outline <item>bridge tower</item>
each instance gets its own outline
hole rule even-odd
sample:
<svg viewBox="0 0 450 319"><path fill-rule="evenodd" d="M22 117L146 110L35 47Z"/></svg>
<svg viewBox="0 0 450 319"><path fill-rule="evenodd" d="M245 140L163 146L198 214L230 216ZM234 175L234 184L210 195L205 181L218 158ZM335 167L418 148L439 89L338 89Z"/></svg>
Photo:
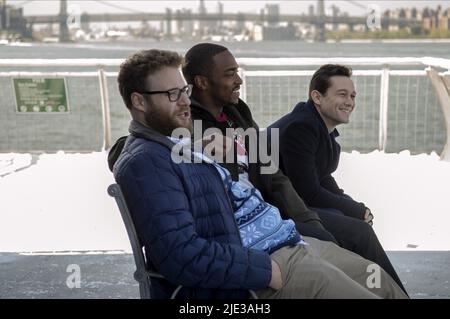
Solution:
<svg viewBox="0 0 450 319"><path fill-rule="evenodd" d="M59 42L70 42L70 36L68 27L67 22L68 15L67 14L67 0L60 0L60 4L59 23Z"/></svg>
<svg viewBox="0 0 450 319"><path fill-rule="evenodd" d="M7 28L7 24L6 19L7 19L6 4L6 0L0 0L0 30L5 29Z"/></svg>
<svg viewBox="0 0 450 319"><path fill-rule="evenodd" d="M206 35L206 26L205 17L207 13L207 12L204 0L200 0L200 3L198 11L200 16L200 20L198 24L199 31L199 35L202 35L200 36Z"/></svg>
<svg viewBox="0 0 450 319"><path fill-rule="evenodd" d="M172 9L170 8L166 8L165 27L164 33L166 39L172 39L172 19L173 21L172 14Z"/></svg>
<svg viewBox="0 0 450 319"><path fill-rule="evenodd" d="M318 0L317 5L317 20L315 24L316 28L315 41L320 42L325 42L325 7L324 0Z"/></svg>

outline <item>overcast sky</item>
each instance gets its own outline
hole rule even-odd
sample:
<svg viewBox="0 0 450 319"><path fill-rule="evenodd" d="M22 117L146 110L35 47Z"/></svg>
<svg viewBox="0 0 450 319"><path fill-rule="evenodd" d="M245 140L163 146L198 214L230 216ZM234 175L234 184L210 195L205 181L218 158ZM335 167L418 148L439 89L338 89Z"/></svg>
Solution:
<svg viewBox="0 0 450 319"><path fill-rule="evenodd" d="M81 1L68 1L68 5L74 9L89 13L114 13L137 12L163 12L167 6L175 10L185 7L197 11L200 1L156 1L152 0L130 1L94 1L85 0ZM365 0L351 1L345 1L325 1L325 5L327 9L333 4L338 6L342 11L346 11L353 15L358 15L363 14L366 10L361 6L378 5L382 10L402 7L414 7L422 8L426 6L434 8L440 5L445 8L450 8L450 1L369 1ZM245 1L228 0L222 1L225 12L249 12L256 13L267 3L280 4L281 13L306 13L310 5L316 5L317 1ZM8 4L16 6L23 6L25 15L55 14L59 12L59 0L44 1L38 0L33 1L15 0L7 0ZM205 2L208 12L217 12L218 1L213 1L207 0Z"/></svg>

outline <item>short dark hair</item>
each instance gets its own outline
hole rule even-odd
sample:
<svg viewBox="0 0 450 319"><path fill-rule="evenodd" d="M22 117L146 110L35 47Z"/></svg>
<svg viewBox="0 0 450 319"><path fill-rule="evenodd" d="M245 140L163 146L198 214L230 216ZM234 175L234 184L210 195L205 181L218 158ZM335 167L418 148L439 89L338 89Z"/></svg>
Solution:
<svg viewBox="0 0 450 319"><path fill-rule="evenodd" d="M175 52L170 51L151 49L153 50L144 50L136 53L129 57L121 64L117 80L118 81L119 91L125 104L129 110L132 106L131 97L132 92L140 92L151 89L145 87L147 77L165 67L173 67L178 68L182 62L182 56Z"/></svg>
<svg viewBox="0 0 450 319"><path fill-rule="evenodd" d="M184 62L182 67L182 71L185 78L188 84L194 84L194 80L197 75L209 76L214 66L213 57L219 53L228 50L227 48L221 45L210 43L201 43L196 45L189 49L185 55Z"/></svg>
<svg viewBox="0 0 450 319"><path fill-rule="evenodd" d="M327 64L321 66L314 74L310 82L309 91L309 98L311 98L311 91L316 90L323 95L325 95L328 89L331 85L330 78L334 76L339 76L352 77L352 69L346 66L334 64Z"/></svg>

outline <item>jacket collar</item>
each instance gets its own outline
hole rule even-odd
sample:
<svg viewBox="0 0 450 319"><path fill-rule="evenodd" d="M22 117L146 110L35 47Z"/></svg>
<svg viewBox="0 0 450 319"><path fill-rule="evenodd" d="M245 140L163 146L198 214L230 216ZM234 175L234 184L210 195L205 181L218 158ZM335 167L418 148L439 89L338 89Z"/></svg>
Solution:
<svg viewBox="0 0 450 319"><path fill-rule="evenodd" d="M196 163L194 157L199 155L194 153L194 146L191 139L189 138L181 140L172 138L164 135L155 130L150 127L143 124L135 120L132 120L129 127L129 131L132 136L145 139L151 141L158 143L172 150L173 147L178 144L180 149L178 149L176 154L181 155L189 163ZM212 160L207 161L203 158L200 159L208 163ZM179 153L182 148L182 154Z"/></svg>
<svg viewBox="0 0 450 319"><path fill-rule="evenodd" d="M239 99L238 104L234 105L230 104L223 106L223 112L238 122L240 127L242 126L243 129L247 129L249 124L248 122L252 121L251 113L249 108L247 104L243 100ZM200 118L203 120L219 123L216 118L212 115L206 107L191 97L191 110L194 118ZM251 124L257 127L256 122Z"/></svg>
<svg viewBox="0 0 450 319"><path fill-rule="evenodd" d="M207 119L209 121L216 121L216 119L214 117L206 107L193 98L191 96L191 110L192 112L197 114L203 118Z"/></svg>
<svg viewBox="0 0 450 319"><path fill-rule="evenodd" d="M150 127L143 124L142 123L135 120L131 120L129 128L129 131L133 136L142 138L159 143L171 149L175 143L167 137L155 130Z"/></svg>

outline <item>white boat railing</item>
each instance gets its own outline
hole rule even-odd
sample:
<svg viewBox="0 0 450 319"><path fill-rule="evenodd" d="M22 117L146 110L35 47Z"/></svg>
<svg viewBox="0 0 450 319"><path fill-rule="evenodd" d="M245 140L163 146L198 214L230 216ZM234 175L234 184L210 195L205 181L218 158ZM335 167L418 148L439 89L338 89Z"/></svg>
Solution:
<svg viewBox="0 0 450 319"><path fill-rule="evenodd" d="M237 61L240 66L240 73L243 79L241 93L244 100L248 99L248 89L247 84L250 78L297 77L310 77L315 71L306 69L330 63L347 65L356 69L353 74L360 77L380 77L380 88L377 94L379 99L378 149L384 151L386 147L388 125L389 81L392 76L407 77L415 76L429 78L435 90L445 118L446 134L446 142L440 158L450 160L450 59L427 57L416 58L412 57L370 57L356 58L335 57L331 58L238 58ZM118 73L113 70L118 68L123 61L122 59L0 59L0 77L36 77L40 76L63 77L97 77L100 89L99 94L102 108L103 134L103 148L107 149L111 146L110 97L108 90L108 78L116 77ZM62 72L30 71L26 68L66 68ZM88 71L67 71L73 68L91 69ZM283 115L284 110L281 114L274 112L277 117ZM415 69L403 70L404 66ZM291 107L294 105L285 105Z"/></svg>

